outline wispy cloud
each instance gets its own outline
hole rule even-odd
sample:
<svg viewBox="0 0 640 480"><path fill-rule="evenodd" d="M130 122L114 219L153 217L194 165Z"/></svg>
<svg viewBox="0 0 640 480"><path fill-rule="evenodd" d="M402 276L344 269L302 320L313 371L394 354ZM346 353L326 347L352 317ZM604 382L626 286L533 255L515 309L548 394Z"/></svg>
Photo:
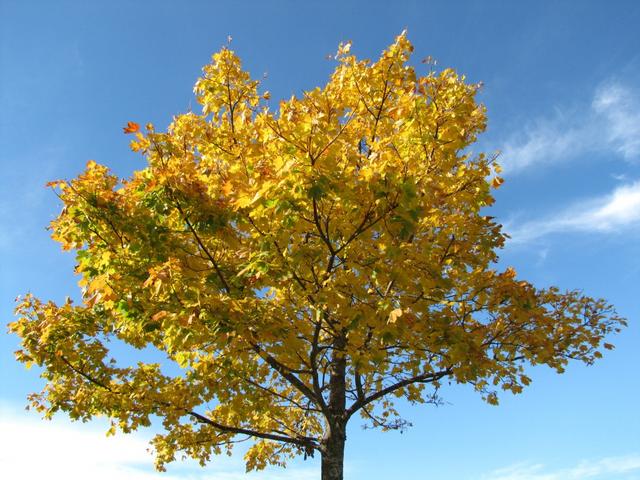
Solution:
<svg viewBox="0 0 640 480"><path fill-rule="evenodd" d="M611 480L636 480L640 471L640 454L632 454L624 456L608 457L595 460L589 460L583 461L574 466L552 469L540 464L518 464L496 470L482 476L481 480Z"/></svg>
<svg viewBox="0 0 640 480"><path fill-rule="evenodd" d="M621 156L628 161L636 161L640 159L640 92L615 80L611 80L599 86L594 92L589 102L585 101L581 107L572 109L558 108L553 115L537 119L507 140L502 146L501 164L508 175L533 167L570 160L590 152L609 151Z"/></svg>
<svg viewBox="0 0 640 480"><path fill-rule="evenodd" d="M576 231L607 232L614 232L640 225L640 181L618 187L609 195L578 202L555 215L523 223L519 225L506 223L505 230L511 235L513 243L523 243L553 233Z"/></svg>
<svg viewBox="0 0 640 480"><path fill-rule="evenodd" d="M5 406L0 406L0 462L3 478L64 478L68 480L83 480L87 478L98 480L126 479L133 480L315 480L320 473L314 468L293 466L287 469L270 469L245 475L241 452L239 457L214 457L206 469L188 462L169 464L167 473L156 473L152 467L153 457L148 450L149 436L142 432L129 435L117 435L113 437L105 437L106 425L101 429L95 425L77 424L57 418L49 422L41 420L34 414L27 414Z"/></svg>
<svg viewBox="0 0 640 480"><path fill-rule="evenodd" d="M640 95L626 86L614 82L610 82L597 90L592 103L592 109L597 115L606 119L605 131L608 143L620 154L627 159L635 159L640 156Z"/></svg>

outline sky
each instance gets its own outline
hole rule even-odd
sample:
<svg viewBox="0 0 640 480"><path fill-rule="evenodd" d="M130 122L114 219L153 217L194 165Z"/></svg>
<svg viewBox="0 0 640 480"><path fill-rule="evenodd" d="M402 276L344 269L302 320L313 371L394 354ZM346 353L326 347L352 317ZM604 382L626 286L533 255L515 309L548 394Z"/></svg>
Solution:
<svg viewBox="0 0 640 480"><path fill-rule="evenodd" d="M484 86L478 99L487 106L489 126L472 151L499 152L505 179L491 210L512 237L500 255L500 266L513 266L522 277L541 287L552 285L606 298L630 324L613 342L617 347L593 366L571 365L563 376L541 367L530 371L533 383L518 396L502 395L500 407L488 406L468 385L445 385L441 390L445 405L402 408L413 427L402 434L362 430L356 421L349 428L345 466L347 479L423 478L437 480L640 480L640 374L640 326L640 14L640 1L460 1L456 2L404 1L130 1L0 0L0 317L4 325L13 319L14 297L27 292L58 301L78 293L71 254L63 254L44 227L61 210L56 196L43 185L48 181L78 175L89 158L110 166L118 175L127 176L144 166L143 159L130 151L121 127L131 120L165 129L173 115L195 108L192 89L204 63L232 37L231 46L255 78L262 78L273 99L286 98L325 83L335 64L326 58L340 42L352 40L355 55L374 59L404 28L415 47L413 63L420 69L422 57L432 56L441 68L451 67ZM48 423L24 409L27 394L42 388L37 370L27 371L12 358L19 342L0 329L0 468L5 478L89 478L226 480L249 479L319 479L319 460L293 461L286 470L271 468L261 473L245 475L241 456L216 458L204 469L184 461L170 466L166 474L155 473L146 445L154 429L105 438L105 423L74 424L61 416Z"/></svg>

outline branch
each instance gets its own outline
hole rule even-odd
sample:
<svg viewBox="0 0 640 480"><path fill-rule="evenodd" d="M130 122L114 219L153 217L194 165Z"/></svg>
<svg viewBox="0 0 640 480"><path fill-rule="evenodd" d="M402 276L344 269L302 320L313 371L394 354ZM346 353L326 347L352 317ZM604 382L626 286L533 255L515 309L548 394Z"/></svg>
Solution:
<svg viewBox="0 0 640 480"><path fill-rule="evenodd" d="M254 437L294 444L302 447L315 449L319 448L317 439L311 437L301 436L298 438L294 438L284 435L273 434L240 427L235 427L222 424L192 410L181 407L177 407L169 402L159 401L155 401L156 404L166 407L175 408L186 413L201 422L212 426L221 431L231 433L248 435ZM112 389L107 385L74 366L65 356L60 356L64 363L75 373L81 376L90 383L117 395L122 393Z"/></svg>
<svg viewBox="0 0 640 480"><path fill-rule="evenodd" d="M323 412L327 409L324 405L324 401L320 400L314 392L292 372L290 368L279 362L273 357L263 350L261 348L257 343L249 342L254 351L270 366L299 391L308 399L321 408Z"/></svg>
<svg viewBox="0 0 640 480"><path fill-rule="evenodd" d="M107 385L100 381L92 377L70 363L68 359L64 355L60 356L60 357L65 364L73 371L82 377L89 382L110 392L113 393L119 394L120 392L115 391Z"/></svg>
<svg viewBox="0 0 640 480"><path fill-rule="evenodd" d="M313 211L313 220L318 232L320 237L327 246L329 251L332 256L335 256L337 253L330 241L330 240L323 230L320 221L320 216L318 210L317 202L315 198L312 199Z"/></svg>
<svg viewBox="0 0 640 480"><path fill-rule="evenodd" d="M353 118L354 118L355 114L351 114L345 123L341 127L337 134L316 154L312 156L314 157L313 163L336 141L347 127Z"/></svg>
<svg viewBox="0 0 640 480"><path fill-rule="evenodd" d="M309 359L310 364L312 371L312 379L314 392L318 398L318 402L320 407L323 412L328 412L328 408L322 394L322 389L320 385L317 364L317 356L319 352L319 338L322 327L322 321L323 315L318 315L318 320L315 326Z"/></svg>
<svg viewBox="0 0 640 480"><path fill-rule="evenodd" d="M362 378L357 367L356 368L354 374L355 383L357 395L357 401L362 401L362 403L365 399L365 396L362 384Z"/></svg>
<svg viewBox="0 0 640 480"><path fill-rule="evenodd" d="M181 409L202 423L208 424L221 431L237 434L243 434L259 438L293 444L303 447L316 449L318 446L317 439L310 437L293 438L285 435L281 435L262 432L240 427L234 427L221 424L205 416L193 411L186 409Z"/></svg>
<svg viewBox="0 0 640 480"><path fill-rule="evenodd" d="M346 418L348 418L360 409L386 395L411 384L416 383L431 383L440 379L452 373L452 368L447 369L439 372L419 375L400 381L374 393L371 395L361 400L355 402L346 410Z"/></svg>
<svg viewBox="0 0 640 480"><path fill-rule="evenodd" d="M215 260L212 255L204 245L201 239L193 226L190 221L188 217L184 212L179 202L174 199L175 204L177 209L182 216L189 229L195 238L198 244L208 258L212 264L219 278L222 283L227 294L231 294L231 289L224 276L219 266Z"/></svg>
<svg viewBox="0 0 640 480"><path fill-rule="evenodd" d="M243 381L244 381L257 388L273 396L281 399L285 401L290 403L301 410L306 411L313 411L317 410L309 407L305 407L293 399L286 396L270 389L270 388L264 386L259 383L254 381L247 377L243 377Z"/></svg>

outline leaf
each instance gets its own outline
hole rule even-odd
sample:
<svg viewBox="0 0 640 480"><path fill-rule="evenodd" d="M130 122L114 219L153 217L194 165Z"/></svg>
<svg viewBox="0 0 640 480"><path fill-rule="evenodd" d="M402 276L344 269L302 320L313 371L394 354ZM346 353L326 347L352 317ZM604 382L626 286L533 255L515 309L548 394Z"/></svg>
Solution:
<svg viewBox="0 0 640 480"><path fill-rule="evenodd" d="M493 187L497 189L498 188L504 183L504 179L500 177L497 176L493 178L491 183Z"/></svg>
<svg viewBox="0 0 640 480"><path fill-rule="evenodd" d="M403 313L402 309L398 308L396 308L390 312L388 320L388 323L396 323L397 319L401 317Z"/></svg>
<svg viewBox="0 0 640 480"><path fill-rule="evenodd" d="M350 42L340 43L336 56L342 56L347 54L351 51L352 43Z"/></svg>
<svg viewBox="0 0 640 480"><path fill-rule="evenodd" d="M504 275L504 277L511 279L515 278L517 274L514 268L512 267L508 267L505 271L503 275Z"/></svg>
<svg viewBox="0 0 640 480"><path fill-rule="evenodd" d="M234 190L234 188L232 182L228 181L223 184L222 191L225 195L225 196L229 196Z"/></svg>
<svg viewBox="0 0 640 480"><path fill-rule="evenodd" d="M158 322L164 318L168 315L168 312L163 310L158 312L151 317L154 322Z"/></svg>
<svg viewBox="0 0 640 480"><path fill-rule="evenodd" d="M140 125L135 122L131 121L130 120L124 128L123 126L123 130L125 134L129 134L136 133L140 131Z"/></svg>

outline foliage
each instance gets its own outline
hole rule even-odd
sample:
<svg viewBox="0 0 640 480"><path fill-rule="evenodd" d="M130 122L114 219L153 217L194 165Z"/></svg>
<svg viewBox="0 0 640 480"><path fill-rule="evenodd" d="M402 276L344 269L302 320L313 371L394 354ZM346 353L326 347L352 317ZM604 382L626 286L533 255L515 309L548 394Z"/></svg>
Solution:
<svg viewBox="0 0 640 480"><path fill-rule="evenodd" d="M370 425L387 429L405 425L394 408L394 399L431 403L442 380L470 384L491 404L500 388L517 394L530 382L523 367L543 363L561 372L570 358L589 363L599 357L605 336L625 324L605 301L554 288L540 289L517 277L513 268L496 271L497 253L506 240L499 224L481 210L493 203L491 191L503 182L493 159L463 153L485 127L485 110L473 99L479 88L449 69L418 76L407 61L413 48L403 33L375 62L355 59L348 43L339 46L336 69L326 85L280 103L276 112L268 108L270 95L242 69L239 58L227 47L216 53L194 88L203 112L177 115L166 133L130 122L124 131L136 136L131 146L147 158L148 165L128 179L118 179L105 167L90 161L84 173L72 180L52 182L65 207L51 225L52 236L64 249L75 251L82 295L82 304L43 302L28 294L16 309L20 317L9 328L23 339L17 360L42 367L46 388L30 400L46 417L61 409L78 420L107 415L116 428L128 433L160 417L166 431L153 439L159 469L181 452L203 463L247 437L254 441L245 458L248 470L281 463L294 454L331 454L330 441L356 412ZM152 346L166 355L166 362L128 365L111 357L110 344L121 341L140 349ZM177 376L166 372L169 361L181 367Z"/></svg>

